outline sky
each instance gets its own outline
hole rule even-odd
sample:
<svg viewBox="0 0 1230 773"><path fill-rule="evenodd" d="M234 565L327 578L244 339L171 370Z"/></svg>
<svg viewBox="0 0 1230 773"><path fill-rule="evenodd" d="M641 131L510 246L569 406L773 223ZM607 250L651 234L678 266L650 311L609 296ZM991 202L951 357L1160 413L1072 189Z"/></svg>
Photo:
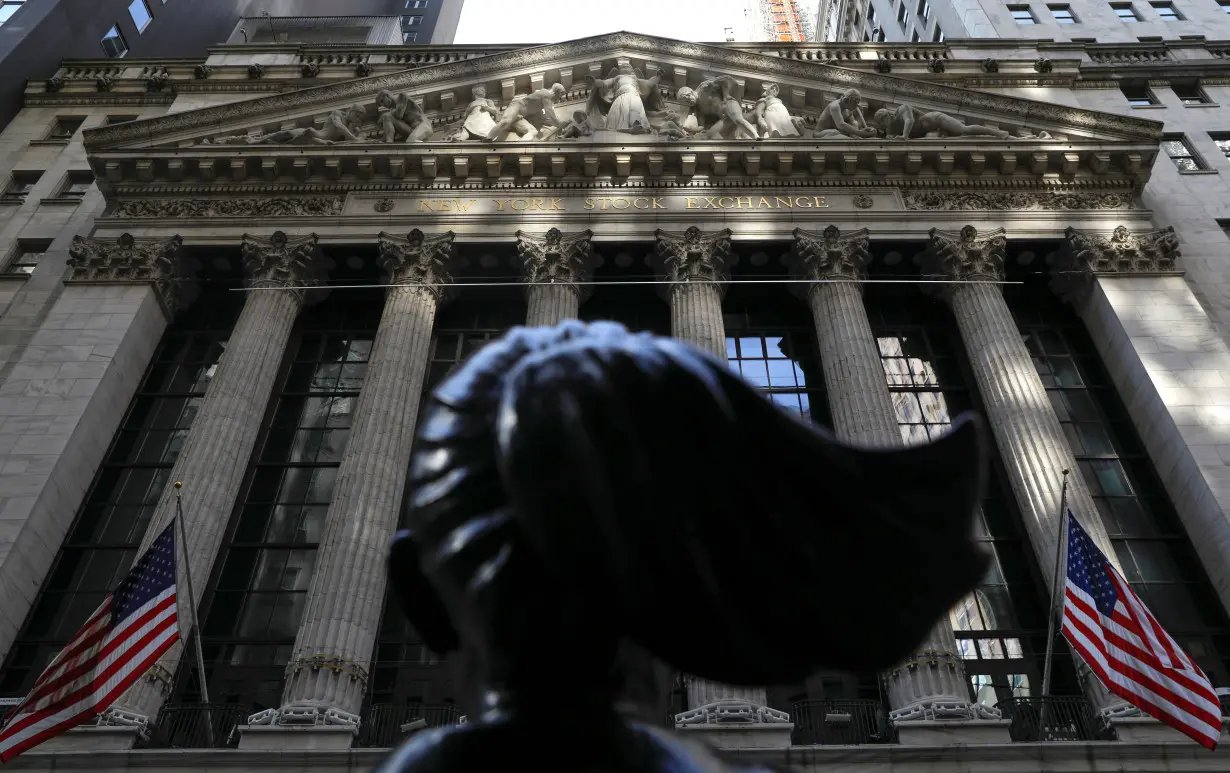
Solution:
<svg viewBox="0 0 1230 773"><path fill-rule="evenodd" d="M741 26L745 0L516 0L465 0L455 42L461 44L552 43L622 30L697 42L720 42L726 40L724 28Z"/></svg>

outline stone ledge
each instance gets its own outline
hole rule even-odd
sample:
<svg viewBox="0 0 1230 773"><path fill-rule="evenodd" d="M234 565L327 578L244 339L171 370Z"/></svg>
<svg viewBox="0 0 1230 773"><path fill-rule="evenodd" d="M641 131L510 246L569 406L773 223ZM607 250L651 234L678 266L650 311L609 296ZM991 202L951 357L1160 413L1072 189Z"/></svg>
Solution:
<svg viewBox="0 0 1230 773"><path fill-rule="evenodd" d="M358 732L356 727L333 725L240 725L236 729L240 736L239 747L241 751L265 752L270 751L303 750L312 752L349 750Z"/></svg>
<svg viewBox="0 0 1230 773"><path fill-rule="evenodd" d="M38 752L55 754L87 752L92 753L111 753L131 750L138 739L140 728L121 726L91 726L74 728L45 742L36 748Z"/></svg>
<svg viewBox="0 0 1230 773"><path fill-rule="evenodd" d="M790 746L794 724L784 723L710 724L685 726L675 729L678 734L698 739L723 750L744 749L765 750L786 748Z"/></svg>
<svg viewBox="0 0 1230 773"><path fill-rule="evenodd" d="M981 744L1003 744L1009 741L1009 720L925 720L902 722L896 724L899 741L901 746L935 746Z"/></svg>

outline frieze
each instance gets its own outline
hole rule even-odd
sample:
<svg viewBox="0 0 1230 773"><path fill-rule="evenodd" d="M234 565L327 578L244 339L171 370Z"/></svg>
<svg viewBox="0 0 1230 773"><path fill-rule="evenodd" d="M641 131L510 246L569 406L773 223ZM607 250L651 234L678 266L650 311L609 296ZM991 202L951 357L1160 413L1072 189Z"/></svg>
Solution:
<svg viewBox="0 0 1230 773"><path fill-rule="evenodd" d="M890 95L907 90L912 97L941 103L958 102L962 107L994 113L1006 119L1053 123L1098 132L1110 132L1157 142L1161 135L1161 124L1152 121L1000 95L961 90L945 84L922 81L908 81L819 63L772 57L720 47L621 32L561 44L533 47L508 53L326 85L319 88L273 95L256 102L241 102L204 108L129 124L94 129L86 132L87 147L93 148L195 129L208 129L236 119L254 119L265 114L283 114L319 106L333 106L373 96L377 92L419 89L443 81L501 75L515 69L556 63L562 59L620 51L649 57L656 61L666 57L687 58L704 62L707 67L749 69L785 78L823 81L831 88L859 88Z"/></svg>
<svg viewBox="0 0 1230 773"><path fill-rule="evenodd" d="M329 196L328 197L274 198L177 199L173 198L144 200L138 199L120 200L109 216L116 218L190 218L213 217L294 217L299 216L314 217L339 215L343 212L344 196Z"/></svg>
<svg viewBox="0 0 1230 773"><path fill-rule="evenodd" d="M1137 207L1135 197L1127 192L1010 192L956 191L943 192L927 191L910 191L903 194L906 210L970 211L975 210L1075 210L1132 209Z"/></svg>

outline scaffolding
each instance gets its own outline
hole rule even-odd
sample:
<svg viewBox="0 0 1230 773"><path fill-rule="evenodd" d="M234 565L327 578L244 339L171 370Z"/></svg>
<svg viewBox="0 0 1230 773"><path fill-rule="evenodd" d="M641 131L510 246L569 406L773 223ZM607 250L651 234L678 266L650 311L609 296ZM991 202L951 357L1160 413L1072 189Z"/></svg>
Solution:
<svg viewBox="0 0 1230 773"><path fill-rule="evenodd" d="M807 31L800 12L797 0L756 0L759 6L760 16L766 39L771 41L788 42L805 42L807 38Z"/></svg>

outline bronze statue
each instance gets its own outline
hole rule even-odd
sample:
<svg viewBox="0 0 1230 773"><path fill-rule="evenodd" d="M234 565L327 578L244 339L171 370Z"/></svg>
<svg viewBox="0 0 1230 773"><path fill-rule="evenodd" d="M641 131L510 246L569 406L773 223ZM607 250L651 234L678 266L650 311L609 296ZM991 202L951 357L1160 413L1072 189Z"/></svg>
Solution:
<svg viewBox="0 0 1230 773"><path fill-rule="evenodd" d="M946 436L928 445L876 451L851 447L774 405L713 356L673 339L630 333L618 324L569 322L550 328L518 328L477 352L429 396L412 458L408 526L391 547L390 579L411 622L431 649L461 658L470 677L467 724L420 732L383 762L378 771L465 773L507 769L680 773L760 771L744 761L728 760L706 744L628 720L614 709L616 650L625 638L688 674L737 686L799 682L818 669L876 670L894 666L919 645L932 625L981 579L989 561L973 540L972 518L982 490L984 441L976 419L963 416Z"/></svg>

